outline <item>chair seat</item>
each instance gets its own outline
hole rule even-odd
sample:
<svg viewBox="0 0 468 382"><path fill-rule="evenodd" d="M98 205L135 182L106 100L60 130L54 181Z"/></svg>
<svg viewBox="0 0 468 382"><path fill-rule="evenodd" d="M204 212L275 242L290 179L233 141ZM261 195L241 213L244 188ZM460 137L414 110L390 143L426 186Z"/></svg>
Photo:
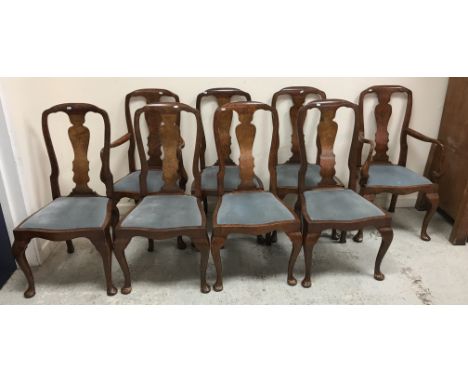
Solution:
<svg viewBox="0 0 468 382"><path fill-rule="evenodd" d="M122 178L114 184L114 192L140 193L140 175L141 171L136 171L129 174ZM149 170L147 178L148 192L156 192L160 191L164 183L162 177L162 170Z"/></svg>
<svg viewBox="0 0 468 382"><path fill-rule="evenodd" d="M171 228L194 227L198 227L202 225L202 217L200 209L198 205L196 197L188 195L151 195L145 197L125 218L120 227L127 228L169 229Z"/></svg>
<svg viewBox="0 0 468 382"><path fill-rule="evenodd" d="M217 225L258 225L284 221L294 221L295 217L287 207L270 192L260 191L252 192L236 192L223 195L217 215Z"/></svg>
<svg viewBox="0 0 468 382"><path fill-rule="evenodd" d="M298 188L298 177L300 168L300 164L293 163L289 164L283 164L277 165L276 169L277 173L277 183L278 187L293 188ZM305 179L305 187L313 187L317 185L321 181L320 170L320 166L315 164L308 164Z"/></svg>
<svg viewBox="0 0 468 382"><path fill-rule="evenodd" d="M429 185L433 183L430 180L402 166L394 165L382 165L374 164L369 167L369 177L366 187L373 187L379 186L388 187L402 187L422 185Z"/></svg>
<svg viewBox="0 0 468 382"><path fill-rule="evenodd" d="M311 221L349 221L375 217L384 217L385 215L383 211L367 200L355 192L348 189L337 188L335 189L318 189L304 192L304 196L306 205L307 213Z"/></svg>
<svg viewBox="0 0 468 382"><path fill-rule="evenodd" d="M217 191L217 175L219 170L219 166L209 166L202 170L201 177L201 189L209 191ZM240 170L238 166L225 166L224 187L225 191L232 191L236 189L239 185L241 181L240 176ZM257 187L260 187L257 177L254 177L254 182Z"/></svg>
<svg viewBox="0 0 468 382"><path fill-rule="evenodd" d="M35 213L24 222L17 228L24 229L67 230L89 228L98 228L103 226L107 213L107 209L110 199L103 197L59 197L46 206Z"/></svg>

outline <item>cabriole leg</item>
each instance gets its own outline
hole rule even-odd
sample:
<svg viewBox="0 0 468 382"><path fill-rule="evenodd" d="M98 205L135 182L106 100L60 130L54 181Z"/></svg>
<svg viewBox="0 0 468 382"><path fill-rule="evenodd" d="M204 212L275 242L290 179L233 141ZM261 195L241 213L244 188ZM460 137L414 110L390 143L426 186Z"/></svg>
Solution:
<svg viewBox="0 0 468 382"><path fill-rule="evenodd" d="M288 267L288 272L287 283L291 286L297 285L297 281L294 275L294 267L302 246L302 233L298 232L287 233L287 234L292 243L292 250L290 256Z"/></svg>
<svg viewBox="0 0 468 382"><path fill-rule="evenodd" d="M121 293L126 295L132 291L130 271L128 265L125 255L125 249L128 245L131 239L127 238L119 238L117 237L114 243L114 250L115 256L119 264L124 276L124 285L121 289Z"/></svg>
<svg viewBox="0 0 468 382"><path fill-rule="evenodd" d="M422 240L426 241L430 241L431 239L429 235L427 233L427 228L430 221L436 211L439 204L439 197L438 193L428 193L427 195L426 193L426 198L430 206L429 207L424 218L423 222L420 236Z"/></svg>
<svg viewBox="0 0 468 382"><path fill-rule="evenodd" d="M220 254L220 250L223 246L226 238L222 236L212 236L211 243L211 251L213 258L216 270L216 281L213 288L216 292L222 291L223 289L222 265Z"/></svg>
<svg viewBox="0 0 468 382"><path fill-rule="evenodd" d="M305 266L305 276L302 282L302 286L305 288L309 288L311 285L311 273L312 257L313 249L320 236L320 233L312 232L313 233L308 233L304 241Z"/></svg>
<svg viewBox="0 0 468 382"><path fill-rule="evenodd" d="M381 245L378 252L375 263L374 274L374 278L379 281L383 281L385 277L383 273L381 272L380 267L382 261L393 239L393 231L391 227L378 228L379 233L380 232L382 239Z"/></svg>
<svg viewBox="0 0 468 382"><path fill-rule="evenodd" d="M28 287L24 294L24 298L32 298L35 294L35 287L33 275L30 267L25 255L25 251L28 245L30 240L15 240L12 247L12 251L15 258L20 268L23 272L26 278L28 283Z"/></svg>
<svg viewBox="0 0 468 382"><path fill-rule="evenodd" d="M206 279L206 275L209 257L210 249L210 245L209 240L207 235L202 238L192 238L192 242L200 252L201 256L200 265L200 289L202 293L209 293L211 289Z"/></svg>
<svg viewBox="0 0 468 382"><path fill-rule="evenodd" d="M112 279L112 247L111 242L110 235L107 231L101 237L92 239L91 241L101 255L103 263L104 270L106 281L107 295L112 296L117 293L117 290L113 284Z"/></svg>

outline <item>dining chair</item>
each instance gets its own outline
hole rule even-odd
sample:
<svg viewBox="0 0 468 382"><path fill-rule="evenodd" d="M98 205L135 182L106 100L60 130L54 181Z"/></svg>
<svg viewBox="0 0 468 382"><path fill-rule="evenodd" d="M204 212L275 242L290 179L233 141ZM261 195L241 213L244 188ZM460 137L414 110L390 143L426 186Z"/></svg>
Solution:
<svg viewBox="0 0 468 382"><path fill-rule="evenodd" d="M299 110L297 127L299 138L301 161L299 177L299 194L300 206L303 218L303 233L305 260L305 276L301 285L306 288L311 287L311 276L312 252L323 230L334 228L342 230L359 229L370 226L377 228L383 238L375 261L374 276L376 280L384 280L384 275L380 269L381 263L393 239L393 231L391 227L391 216L360 195L351 188L344 188L335 181L335 156L333 149L338 130L338 124L334 121L337 110L341 108L348 108L353 110L355 118L353 136L357 133L360 125L357 105L344 100L330 99L331 100L314 101L307 104ZM320 113L320 121L317 128L317 132L320 148L319 162L321 179L317 187L311 190L306 188L306 175L308 162L304 134L304 124L308 110L317 109ZM366 143L371 145L368 158L362 167L362 172L366 176L374 145L372 141L366 139L359 133L356 140L362 144ZM356 174L355 151L351 150L348 164L350 172L349 186L353 185ZM290 261L288 282L292 285L296 284L293 271L298 253L292 253Z"/></svg>
<svg viewBox="0 0 468 382"><path fill-rule="evenodd" d="M140 192L139 179L141 171L137 169L135 161L135 149L136 145L134 129L132 119L131 105L134 100L143 99L148 104L160 102L164 98L168 98L175 102L179 102L179 96L171 91L166 89L152 88L134 90L125 96L125 114L127 129L127 133L114 141L110 145L111 149L119 147L128 142L128 161L129 173L115 182L114 186L114 190L112 198L116 206L123 197L133 199L136 203L140 198ZM156 191L160 190L163 184L162 174L161 145L158 129L160 122L160 117L159 113L145 114L145 119L149 129L149 133L147 139L147 145L148 158L145 158L148 164L149 169L148 176L148 187L150 191ZM179 183L180 189L185 189L187 181L187 175L183 166L180 167L181 174ZM177 245L179 249L185 249L186 245L182 237L177 237ZM154 241L149 238L148 251L152 252L154 249ZM182 157L179 152L179 161L183 161ZM119 216L113 221L118 222ZM115 230L116 223L112 229ZM118 208L113 210L118 212ZM180 126L177 122L176 127Z"/></svg>
<svg viewBox="0 0 468 382"><path fill-rule="evenodd" d="M278 110L278 104L286 100L292 101L292 105L289 109L289 119L291 127L291 136L290 140L291 148L291 157L284 163L278 164L276 168L277 174L277 184L278 196L282 199L289 194L298 194L298 177L300 166L299 142L297 132L297 116L300 108L306 103L306 98L310 103L312 97L319 100L326 99L326 93L323 91L314 87L306 86L291 86L283 88L275 93L272 98L272 107ZM311 188L316 187L320 180L319 168L318 161L320 153L319 141L317 139L317 156L316 163L308 163L305 184L307 188ZM277 235L274 231L271 235L267 233L266 240L268 246L277 241ZM340 236L337 233L333 228L331 238L335 240L341 239L341 242L345 242L346 238L345 234ZM281 136L282 125L280 122L280 134ZM281 148L281 139L280 141L280 150ZM340 182L337 177L337 182Z"/></svg>
<svg viewBox="0 0 468 382"><path fill-rule="evenodd" d="M278 196L283 199L289 193L298 194L298 177L300 166L300 162L299 141L297 131L297 117L299 110L306 102L306 98L312 96L320 100L326 99L325 92L316 88L307 86L292 86L281 89L274 94L272 100L272 107L277 110L279 99L287 99L293 102L289 110L289 119L291 127L291 155L287 162L276 165L277 179L277 186ZM306 187L314 187L320 182L319 165L315 163L311 163L307 165L306 180ZM318 146L317 148L317 161L320 154ZM280 134L282 126L280 123Z"/></svg>
<svg viewBox="0 0 468 382"><path fill-rule="evenodd" d="M203 130L202 142L200 158L201 174L201 185L202 199L204 203L205 213L208 211L207 196L217 196L217 176L219 169L220 155L224 158L226 166L225 182L224 187L225 191L232 191L239 185L240 181L239 166L231 159L231 138L229 132L231 128L232 118L233 115L231 111L226 111L221 114L219 122L220 135L223 142L223 146L220 152L217 159L213 165L206 166L206 138L208 131ZM242 98L247 101L251 101L251 94L237 88L227 87L220 87L208 89L197 96L196 103L196 107L202 114L202 103L207 98L215 98L218 107L222 106L230 102L236 98ZM261 187L263 187L261 180L255 175L255 182Z"/></svg>
<svg viewBox="0 0 468 382"><path fill-rule="evenodd" d="M25 251L30 241L34 238L40 238L52 241L67 241L68 252L74 252L72 239L82 237L89 239L99 252L102 257L106 281L107 292L109 296L117 294L117 289L113 286L111 269L112 261L112 244L110 232L113 206L112 199L112 176L109 165L110 141L110 125L108 114L103 110L93 105L84 103L64 103L52 107L44 111L42 115L42 128L51 167L50 181L53 201L26 219L14 229L14 242L12 248L13 253L28 282L28 287L24 294L27 299L35 296L35 285L33 275L25 255ZM51 114L65 112L72 126L67 129L74 157L72 166L74 187L70 194L66 196L62 196L59 183L59 165L50 132L48 119ZM101 170L100 177L106 188L106 196L101 196L89 187L89 166L88 149L91 135L89 128L84 125L86 116L88 112L97 113L102 117L104 124L103 132L104 142L101 154ZM122 258L117 256L117 259L122 266Z"/></svg>
<svg viewBox="0 0 468 382"><path fill-rule="evenodd" d="M276 110L267 104L257 102L247 101L229 103L217 108L214 117L214 133L219 162L219 171L217 177L217 189L218 201L214 212L211 248L217 274L214 290L219 292L223 289L222 266L220 252L229 234L236 233L255 235L261 235L275 230L284 231L292 242L292 258L296 257L301 248L302 239L299 218L278 197L276 187L276 167L278 146L279 142L278 129L278 118ZM261 110L270 112L273 126L271 135L271 142L268 163L268 168L271 180L270 190L266 191L255 181L253 147L258 128L252 122L255 113ZM225 145L224 126L224 116L228 113L232 114L233 112L237 113L240 122L234 129L234 136L240 148L239 165L240 182L234 190L228 191L224 189L227 161L224 152Z"/></svg>
<svg viewBox="0 0 468 382"><path fill-rule="evenodd" d="M402 86L394 85L380 85L369 87L361 93L359 99L359 112L364 122L364 102L369 95L375 94L378 102L374 109L374 114L376 123L375 144L375 153L372 158L369 167L368 177L360 179L361 187L360 193L370 200L374 200L377 193L391 193L392 197L388 211L394 213L398 196L416 192L420 193L419 203L415 206L419 209L426 209L427 203L429 207L424 217L420 234L420 238L425 241L430 241L431 237L427 233L427 227L439 204L438 183L443 166L444 154L444 146L439 140L428 137L414 130L409 127L412 108L412 91ZM408 136L434 145L440 150L438 170L434 171L429 179L407 168L408 144ZM400 133L400 141L399 146L400 150L398 164L392 164L388 156L389 144L389 122L392 112L391 97L395 94L406 94L406 107ZM363 238L361 229L354 237L355 242L361 242ZM359 159L362 151L362 144L358 142L356 146ZM364 134L364 123L360 127L360 134Z"/></svg>
<svg viewBox="0 0 468 382"><path fill-rule="evenodd" d="M141 236L156 240L160 240L183 235L189 236L195 246L201 252L200 276L202 293L209 293L210 287L206 281L206 272L210 247L206 224L206 218L201 200L199 160L202 134L202 126L200 114L197 110L187 105L176 102L162 102L144 106L136 111L134 119L135 133L141 164L141 170L139 180L142 198L137 205L116 227L116 237L114 245L115 253L121 258L125 259L125 249L133 237ZM147 161L140 126L141 114L155 114L159 114L159 125L152 127L157 129L163 153L162 164L162 186L157 189L150 189L149 184L149 177L150 167ZM190 113L196 120L196 124L190 126L196 130L192 169L194 195L187 195L184 190L180 188L180 179L183 173L180 169L183 165L179 153L184 145L180 126L176 126L180 121L179 117L181 112ZM130 271L125 260L124 272L125 276L125 284L121 292L128 295L131 291Z"/></svg>

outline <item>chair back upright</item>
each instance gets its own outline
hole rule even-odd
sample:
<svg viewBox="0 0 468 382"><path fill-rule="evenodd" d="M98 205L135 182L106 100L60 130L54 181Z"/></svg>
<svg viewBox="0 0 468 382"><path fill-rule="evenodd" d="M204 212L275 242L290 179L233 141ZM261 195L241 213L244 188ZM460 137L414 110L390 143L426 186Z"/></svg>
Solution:
<svg viewBox="0 0 468 382"><path fill-rule="evenodd" d="M138 89L127 94L125 98L125 113L127 129L129 136L129 148L128 153L129 169L130 173L136 171L135 158L135 136L131 110L130 106L132 101L139 98L144 98L146 104L149 104L161 102L161 97L167 97L172 98L172 101L179 102L179 96L176 94L166 89L152 88L147 88L145 89ZM160 169L162 165L161 158L161 143L157 132L160 122L158 113L146 113L145 117L149 130L147 143L148 157L147 161L150 169Z"/></svg>
<svg viewBox="0 0 468 382"><path fill-rule="evenodd" d="M147 183L148 173L151 168L149 161L146 160L146 155L141 132L140 122L142 114L151 115L153 119L159 121L158 125L154 124L150 127L158 137L163 155L161 161L163 185L160 191L156 192L151 192L151 194L185 194L185 187L180 184L181 177L185 174L181 151L184 146L184 140L182 139L180 127L180 116L181 112L185 112L193 114L196 120L196 136L194 148L194 153L192 165L192 170L194 185L194 193L196 197L201 197L200 184L200 174L199 163L201 140L201 132L202 126L200 114L197 110L185 104L177 102L161 102L159 103L149 104L135 111L134 122L137 146L141 164L140 183L140 190L141 198L149 194Z"/></svg>
<svg viewBox="0 0 468 382"><path fill-rule="evenodd" d="M293 103L289 110L290 121L291 125L291 149L292 155L286 163L291 164L296 163L300 163L300 159L299 140L297 132L297 118L299 110L305 103L307 97L311 95L315 96L320 100L326 99L326 93L323 91L314 87L306 86L289 86L291 87L286 87L274 93L272 100L272 107L277 110L277 106L279 98L287 97L292 100ZM318 146L317 157L317 162L320 150ZM319 143L317 139L317 145Z"/></svg>
<svg viewBox="0 0 468 382"><path fill-rule="evenodd" d="M234 97L243 97L247 101L251 101L251 95L241 89L229 87L220 87L218 88L211 88L199 94L198 95L196 101L196 108L201 112L201 107L203 99L209 97L215 97L218 107L231 102ZM231 138L229 133L232 120L232 111L225 111L219 119L219 129L221 138L224 143L221 154L218 153L218 158L214 165L219 165L219 155L222 155L223 158L226 165L235 165L231 158ZM203 170L205 167L206 139L204 131L203 130L201 153L201 169Z"/></svg>
<svg viewBox="0 0 468 382"><path fill-rule="evenodd" d="M400 132L400 151L398 164L402 166L406 166L407 156L408 152L407 135L412 109L412 91L402 86L396 85L378 85L367 88L361 93L359 99L359 112L363 122L360 127L360 131L364 136L364 102L367 96L371 94L376 94L378 102L374 109L374 114L376 123L375 144L375 153L372 159L372 163L390 164L388 153L389 147L389 121L392 114L392 107L390 103L392 95L399 93L407 95L405 113ZM362 152L362 143L357 146L359 159Z"/></svg>
<svg viewBox="0 0 468 382"><path fill-rule="evenodd" d="M298 188L301 195L305 190L305 177L308 163L307 159L306 144L304 136L304 125L308 111L317 108L320 112L320 119L317 128L317 139L319 143L320 150L318 163L320 167L320 173L321 179L317 187L322 188L326 188L343 187L335 178L335 167L336 163L334 151L333 150L338 130L338 124L334 121L337 110L343 107L352 109L354 113L354 125L353 136L357 135L359 131L360 121L358 110L359 106L349 101L338 99L330 99L319 101L313 101L305 105L299 110L297 126L298 130L301 159ZM348 164L350 172L349 186L352 190L357 178L355 151L352 146L349 157Z"/></svg>
<svg viewBox="0 0 468 382"><path fill-rule="evenodd" d="M51 114L62 112L67 114L72 125L68 129L68 135L71 142L74 156L72 167L74 187L68 196L99 196L95 191L90 188L88 184L90 180L89 171L88 149L90 140L90 129L84 125L87 112L97 113L102 117L104 124L104 140L103 147L100 152L101 166L100 179L106 188L106 196L111 198L113 191L113 178L111 173L109 164L110 152L110 123L108 115L106 111L94 105L85 103L63 103L52 107L46 110L42 114L42 129L51 166L51 172L50 179L52 195L53 199L60 197L61 193L59 183L59 166L56 155L50 132L48 118Z"/></svg>
<svg viewBox="0 0 468 382"><path fill-rule="evenodd" d="M278 116L276 110L269 105L260 102L251 101L235 102L229 103L217 108L214 117L214 133L217 151L219 159L219 169L217 179L217 186L218 196L224 195L224 179L226 162L224 154L225 144L223 126L223 119L226 112L230 113L237 112L240 122L234 129L235 135L240 151L239 162L240 180L240 184L235 191L243 191L260 190L253 179L255 175L254 170L255 166L253 152L253 146L257 128L252 122L255 112L259 110L270 111L272 119L272 134L268 165L270 176L270 192L277 194L276 174L277 154L279 142L278 127ZM229 137L231 137L230 130Z"/></svg>

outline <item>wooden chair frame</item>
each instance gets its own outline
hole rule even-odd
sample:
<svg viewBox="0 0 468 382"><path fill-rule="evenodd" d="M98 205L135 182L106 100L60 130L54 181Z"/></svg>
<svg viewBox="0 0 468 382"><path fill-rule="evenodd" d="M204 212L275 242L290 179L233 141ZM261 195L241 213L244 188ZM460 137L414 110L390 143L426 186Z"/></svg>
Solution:
<svg viewBox="0 0 468 382"><path fill-rule="evenodd" d="M87 154L90 136L90 130L84 125L86 113L90 112L97 113L104 119L104 147L101 153L102 167L100 177L106 188L106 195L109 199L106 216L102 226L98 228L86 228L61 230L43 229L33 229L21 228L22 224L30 218L25 219L14 231L13 253L28 282L28 287L24 294L27 299L35 296L35 285L32 272L25 255L25 251L30 241L34 238L40 238L52 241L67 241L68 253L74 252L72 239L80 237L88 238L100 253L103 261L108 296L115 295L117 291L113 284L111 267L112 263L112 244L110 232L113 205L111 200L113 192L112 177L109 165L110 141L110 124L108 114L103 110L93 105L84 103L64 103L52 107L44 111L42 115L42 129L51 166L50 180L53 200L58 199L61 195L59 183L59 167L49 129L48 118L50 114L62 112L67 114L72 124L68 131L74 154L73 169L73 180L76 186L68 196L82 197L87 196L99 196L96 192L89 188L89 163ZM122 258L117 255L117 259L122 267Z"/></svg>
<svg viewBox="0 0 468 382"><path fill-rule="evenodd" d="M175 129L177 137L170 130L170 125L179 123L179 116L182 111L191 113L196 117L197 130L192 169L194 178L194 184L193 188L202 219L202 225L198 227L181 227L164 229L132 228L122 227L122 222L117 226L114 246L116 254L125 259L124 251L131 239L136 236L148 237L153 240L160 240L183 235L189 236L195 246L201 253L200 275L201 291L206 294L210 291L210 287L206 281L206 271L209 257L210 245L206 225L206 216L201 201L199 160L202 134L202 125L199 111L185 104L174 102L164 102L144 106L136 111L134 119L135 132L141 164L140 185L142 197L149 195L184 195L184 191L176 183L181 174L179 167L184 165L179 159L180 145L180 129ZM163 188L160 192L150 193L147 188L147 176L149 168L145 155L140 126L141 115L148 112L159 113L161 117L160 127L169 126L160 132L165 155L162 165L164 184ZM121 291L124 295L131 292L131 282L129 268L125 261L124 271L125 277L125 284Z"/></svg>
<svg viewBox="0 0 468 382"><path fill-rule="evenodd" d="M290 108L289 113L292 131L291 134L291 148L292 156L284 164L300 164L299 140L297 130L297 118L299 110L306 102L307 95L317 95L319 100L323 100L327 97L325 92L317 88L308 86L291 86L283 88L275 93L274 94L272 100L272 107L277 110L277 105L280 97L287 97L291 99L293 104ZM298 194L298 186L294 187L280 187L278 184L277 188L279 198L284 199L289 194ZM277 231L266 235L265 242L266 245L270 245L277 241ZM337 240L340 238L334 228L332 231L332 239ZM317 138L317 156L316 163L318 163L320 152L319 142ZM345 240L345 236L341 236L341 241ZM300 210L295 209L300 213Z"/></svg>
<svg viewBox="0 0 468 382"><path fill-rule="evenodd" d="M254 159L252 151L256 128L252 123L254 113L259 110L271 111L273 128L268 165L271 179L271 186L270 191L280 203L282 203L277 193L276 184L276 168L279 140L277 111L269 105L258 102L247 101L229 103L217 108L214 118L214 132L219 161L219 170L217 180L217 191L218 199L213 218L213 227L211 243L211 249L217 274L216 282L214 286L214 291L221 291L223 287L222 268L220 252L228 235L232 233L252 234L258 236L276 230L284 231L291 240L293 247L291 256L295 258L301 249L302 237L300 231L300 221L292 210L288 208L294 216L294 221L282 221L254 226L250 225L246 226L242 224L229 225L217 223L217 215L222 202L222 198L225 194L224 187L224 180L226 160L223 154L224 141L221 130L225 113L237 112L241 123L234 128L240 148L240 157L239 161L241 182L239 186L233 193L248 193L263 192L262 188L256 186L254 180Z"/></svg>
<svg viewBox="0 0 468 382"><path fill-rule="evenodd" d="M348 101L335 99L319 101L314 101L307 104L299 110L297 127L299 136L301 159L301 165L299 177L299 201L303 218L303 238L306 272L301 285L306 288L311 286L311 269L313 249L323 230L333 228L345 231L352 229L359 229L369 226L375 226L382 236L382 242L377 255L374 271L374 279L383 280L384 276L380 269L381 263L393 239L393 231L391 227L391 216L383 210L384 216L380 217L372 217L349 221L313 221L307 211L304 195L305 189L305 177L307 166L307 159L304 135L304 124L308 110L317 109L321 112L317 133L321 149L319 158L320 172L322 179L318 187L326 189L341 188L342 186L335 181L335 156L333 152L333 148L338 128L338 124L334 120L337 110L343 107L353 109L355 116L354 134L358 134L357 141L361 144L371 144L369 156L363 166L363 173L367 174L370 160L373 150L373 142L364 138L362 134L359 134L360 118L358 111L358 106ZM352 189L356 174L355 168L355 154L352 149L348 163L350 171L349 189ZM288 279L291 285L297 284L293 275L293 270L297 256L291 256Z"/></svg>
<svg viewBox="0 0 468 382"><path fill-rule="evenodd" d="M368 186L366 174L361 174L360 183L360 193L370 200L374 200L376 194L387 192L392 194L391 202L388 211L394 212L398 196L418 192L420 193L415 207L420 210L428 209L423 221L420 236L423 241L430 241L430 237L427 233L427 227L439 204L438 185L444 158L444 146L439 140L428 137L414 130L409 127L412 108L412 91L402 86L394 85L379 85L370 87L361 92L359 99L359 112L362 122L358 133L364 135L364 102L367 95L376 94L378 103L374 111L377 126L375 138L375 151L370 164L386 164L391 165L387 152L389 139L388 125L392 112L390 101L393 94L398 93L406 94L407 100L405 114L400 133L400 151L398 165L406 167L408 151L408 136L431 144L439 149L439 170L433 172L430 177L432 184L408 186ZM357 153L356 158L359 167L362 149L362 143L356 142ZM353 237L356 242L362 242L362 232L361 230Z"/></svg>
<svg viewBox="0 0 468 382"><path fill-rule="evenodd" d="M111 149L119 147L128 142L128 156L129 174L137 171L135 160L135 149L136 147L135 136L130 105L132 101L137 98L144 98L147 105L160 102L162 97L171 97L174 102L180 102L179 96L171 91L166 89L154 88L147 88L133 91L127 94L125 98L125 114L127 129L127 133L114 141L110 145ZM161 170L162 166L161 157L161 145L160 138L157 132L160 121L158 113L145 115L146 122L150 128L147 145L149 159L145 158L150 169L154 169ZM132 199L137 203L141 196L141 192L121 192L114 190L112 198L116 207L120 200L124 197ZM179 185L184 190L188 179L183 166L180 171L182 171ZM185 249L186 245L181 236L177 240L177 245L179 249ZM154 249L154 241L149 238L148 251L152 252ZM115 235L116 226L119 219L119 215L114 219L113 230ZM181 154L178 158L183 161ZM118 213L118 209L114 209L115 213Z"/></svg>
<svg viewBox="0 0 468 382"><path fill-rule="evenodd" d="M292 156L284 164L300 164L301 159L300 154L299 139L297 131L297 118L299 110L305 104L307 96L312 95L317 95L319 100L323 100L326 99L326 93L323 91L314 87L306 86L289 86L291 87L286 87L274 93L272 100L272 107L277 110L278 101L280 97L287 97L291 99L293 103L289 111L292 130L291 137L291 148ZM298 193L298 186L294 187L281 187L277 186L278 195L282 200L286 195L291 193L296 194ZM317 163L319 158L320 152L319 142L317 139L317 145L318 149L317 156Z"/></svg>
<svg viewBox="0 0 468 382"><path fill-rule="evenodd" d="M216 100L218 107L231 102L233 98L237 96L244 97L246 101L251 101L251 95L241 89L229 87L221 87L217 88L211 88L197 95L196 104L196 108L201 113L202 102L205 98L214 97ZM220 164L219 154L223 157L227 166L237 166L230 157L231 153L231 138L229 134L233 115L231 111L226 111L220 116L219 123L221 138L224 143L224 147L220 154L218 152L218 160L213 164L216 166ZM205 161L206 145L206 139L203 127L202 143L201 147L200 160L201 173L206 167ZM201 188L203 204L204 202L205 214L208 211L207 196L217 196L218 194L217 190L205 190ZM256 179L263 188L263 185L260 178L256 177Z"/></svg>

